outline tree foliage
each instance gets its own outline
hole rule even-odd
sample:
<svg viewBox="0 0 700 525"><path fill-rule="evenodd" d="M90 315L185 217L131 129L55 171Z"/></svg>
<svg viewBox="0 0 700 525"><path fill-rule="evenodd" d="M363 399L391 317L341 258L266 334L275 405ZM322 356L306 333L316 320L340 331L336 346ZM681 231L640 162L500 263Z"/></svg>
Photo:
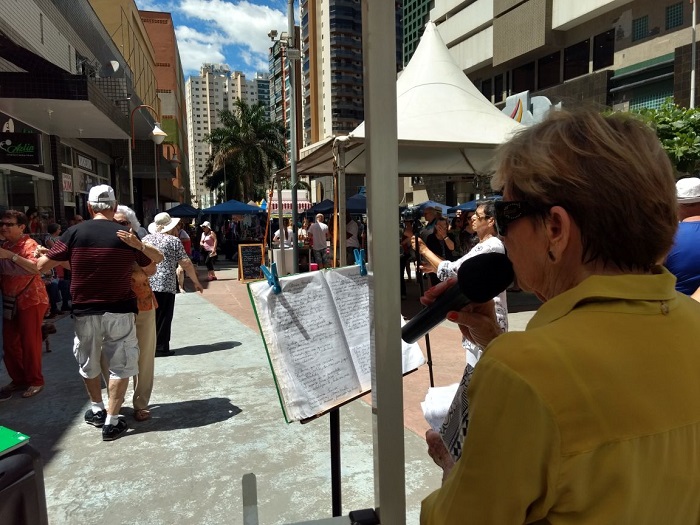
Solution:
<svg viewBox="0 0 700 525"><path fill-rule="evenodd" d="M696 174L700 168L700 111L696 109L686 109L675 104L669 99L658 109L651 109L645 108L638 111L639 115L653 126L660 141L667 153L679 177L685 174Z"/></svg>
<svg viewBox="0 0 700 525"><path fill-rule="evenodd" d="M220 189L225 180L227 197L243 201L262 198L271 171L275 168L281 168L285 163L284 125L280 123L269 121L265 114L265 107L260 103L249 105L240 99L235 102L234 111L222 110L219 114L223 126L204 136L204 140L212 145L212 153L208 159L205 174L205 185L210 189Z"/></svg>

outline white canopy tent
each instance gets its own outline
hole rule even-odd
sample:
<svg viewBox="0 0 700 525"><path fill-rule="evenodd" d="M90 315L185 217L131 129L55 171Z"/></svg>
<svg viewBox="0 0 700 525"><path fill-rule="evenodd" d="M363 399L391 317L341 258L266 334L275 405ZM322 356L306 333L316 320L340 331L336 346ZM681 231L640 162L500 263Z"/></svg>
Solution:
<svg viewBox="0 0 700 525"><path fill-rule="evenodd" d="M508 139L521 125L501 112L473 85L453 59L433 23L429 21L414 55L397 81L397 125L399 152L399 176L467 174L484 173L490 170L494 149ZM335 160L342 149L346 163L337 165L338 171L350 174L365 174L365 124L362 123L348 135L325 140L308 148L311 152L297 163L298 175L326 175L334 173Z"/></svg>

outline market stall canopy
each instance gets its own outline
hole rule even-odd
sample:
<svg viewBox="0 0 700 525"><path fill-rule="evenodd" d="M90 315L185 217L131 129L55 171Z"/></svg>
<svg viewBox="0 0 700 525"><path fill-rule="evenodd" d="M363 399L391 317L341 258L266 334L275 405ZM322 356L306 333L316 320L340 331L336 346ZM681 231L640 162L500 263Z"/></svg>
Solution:
<svg viewBox="0 0 700 525"><path fill-rule="evenodd" d="M188 204L183 203L173 207L166 211L173 217L182 218L195 218L199 216L200 211L193 207Z"/></svg>
<svg viewBox="0 0 700 525"><path fill-rule="evenodd" d="M297 213L302 214L312 207L312 204L309 199L307 190L297 190ZM282 190L282 207L283 215L288 216L292 216L292 203L291 190ZM268 204L268 208L273 216L278 214L279 206L279 200L276 192L274 192Z"/></svg>
<svg viewBox="0 0 700 525"><path fill-rule="evenodd" d="M263 212L260 207L252 206L233 199L203 210L202 209L201 214L227 214L238 215L253 214Z"/></svg>
<svg viewBox="0 0 700 525"><path fill-rule="evenodd" d="M333 213L334 207L334 201L327 199L321 202L314 205L306 211L306 215L314 215L320 213L325 215Z"/></svg>
<svg viewBox="0 0 700 525"><path fill-rule="evenodd" d="M476 211L478 200L473 200L448 208L448 213L452 214L459 210L462 211L472 212ZM499 195L492 195L490 196L486 196L479 200L499 200L503 197Z"/></svg>
<svg viewBox="0 0 700 525"><path fill-rule="evenodd" d="M365 214L367 210L367 206L366 195L363 193L359 193L347 199L346 209L347 213L352 214Z"/></svg>
<svg viewBox="0 0 700 525"><path fill-rule="evenodd" d="M505 115L480 93L453 59L433 23L429 21L414 55L397 81L397 113L399 176L406 176L485 173L491 170L494 149L523 126ZM343 147L345 160L344 170L346 174L366 174L364 152L365 126L363 122L347 136L339 137L332 141L326 139L315 149L311 145L308 149L312 152L296 163L299 175L332 174L334 158ZM288 174L288 167L280 173Z"/></svg>

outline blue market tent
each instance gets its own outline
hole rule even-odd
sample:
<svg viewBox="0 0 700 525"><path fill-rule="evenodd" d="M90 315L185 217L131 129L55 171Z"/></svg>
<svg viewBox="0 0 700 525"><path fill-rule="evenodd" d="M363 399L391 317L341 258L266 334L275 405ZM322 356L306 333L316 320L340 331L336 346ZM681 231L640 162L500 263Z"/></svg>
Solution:
<svg viewBox="0 0 700 525"><path fill-rule="evenodd" d="M263 211L260 207L249 205L233 199L202 210L202 214L229 214L236 215L253 214L263 212Z"/></svg>
<svg viewBox="0 0 700 525"><path fill-rule="evenodd" d="M346 210L348 214L366 214L366 195L362 193L359 193L347 199ZM327 199L317 204L306 211L306 216L311 216L320 213L325 215L332 214L334 210L334 201Z"/></svg>
<svg viewBox="0 0 700 525"><path fill-rule="evenodd" d="M457 210L469 212L473 212L476 211L478 200L473 200L449 208L448 213L451 214L455 213ZM499 200L503 197L499 195L492 195L490 196L486 196L479 200Z"/></svg>
<svg viewBox="0 0 700 525"><path fill-rule="evenodd" d="M180 218L195 218L199 216L200 211L193 207L188 204L180 204L166 211L173 217Z"/></svg>
<svg viewBox="0 0 700 525"><path fill-rule="evenodd" d="M321 202L314 205L304 213L308 216L312 216L321 213L325 215L333 213L334 205L333 200L326 199Z"/></svg>
<svg viewBox="0 0 700 525"><path fill-rule="evenodd" d="M476 211L476 200L472 200L455 206L448 209L448 214L452 214L459 210L467 212L472 212Z"/></svg>
<svg viewBox="0 0 700 525"><path fill-rule="evenodd" d="M366 196L364 193L359 193L347 199L346 210L348 214L365 214L367 209L367 205Z"/></svg>

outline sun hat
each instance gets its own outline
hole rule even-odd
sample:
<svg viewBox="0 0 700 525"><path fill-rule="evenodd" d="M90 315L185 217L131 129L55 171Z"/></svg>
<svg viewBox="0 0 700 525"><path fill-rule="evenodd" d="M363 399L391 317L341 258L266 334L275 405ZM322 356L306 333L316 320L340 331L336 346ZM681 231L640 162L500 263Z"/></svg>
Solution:
<svg viewBox="0 0 700 525"><path fill-rule="evenodd" d="M113 188L108 185L100 185L94 186L90 189L88 197L88 202L94 203L103 202L111 203L112 202L116 202L115 194Z"/></svg>
<svg viewBox="0 0 700 525"><path fill-rule="evenodd" d="M209 221L205 221L199 226L203 228L205 227L211 229L211 225Z"/></svg>
<svg viewBox="0 0 700 525"><path fill-rule="evenodd" d="M179 218L172 218L169 214L165 212L161 212L156 215L153 222L149 224L148 229L149 233L165 233L173 229L179 224L180 220Z"/></svg>
<svg viewBox="0 0 700 525"><path fill-rule="evenodd" d="M691 204L700 202L700 178L696 177L691 177L682 179L676 182L677 194L678 204Z"/></svg>

